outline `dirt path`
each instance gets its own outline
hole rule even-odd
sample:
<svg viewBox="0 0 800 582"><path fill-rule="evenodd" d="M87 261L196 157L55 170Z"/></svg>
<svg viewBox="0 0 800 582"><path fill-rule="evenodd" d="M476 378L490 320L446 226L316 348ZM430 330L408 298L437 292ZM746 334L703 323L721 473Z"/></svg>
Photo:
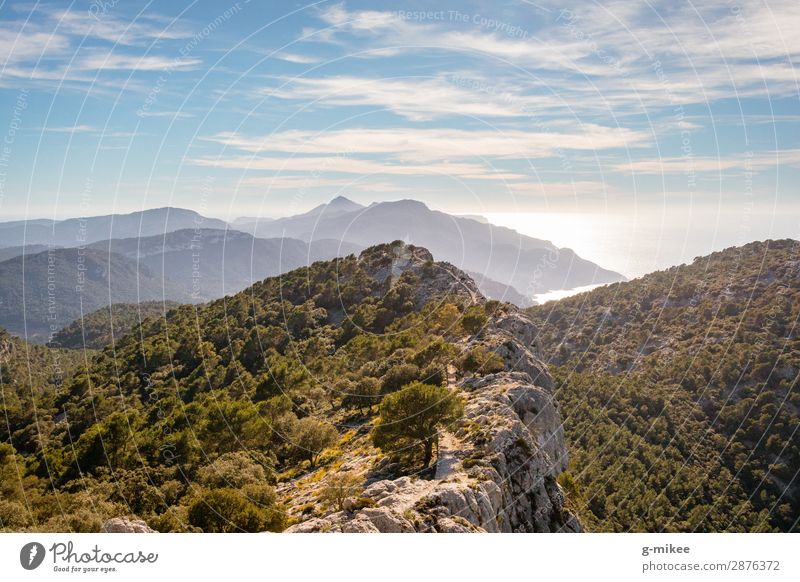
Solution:
<svg viewBox="0 0 800 582"><path fill-rule="evenodd" d="M452 388L456 388L456 367L452 364L447 364L447 383L448 387Z"/></svg>
<svg viewBox="0 0 800 582"><path fill-rule="evenodd" d="M460 462L456 457L454 451L458 449L459 444L455 436L448 432L443 432L440 436L439 441L437 462L435 476L435 480L443 480L448 478L454 474L458 466L460 466Z"/></svg>

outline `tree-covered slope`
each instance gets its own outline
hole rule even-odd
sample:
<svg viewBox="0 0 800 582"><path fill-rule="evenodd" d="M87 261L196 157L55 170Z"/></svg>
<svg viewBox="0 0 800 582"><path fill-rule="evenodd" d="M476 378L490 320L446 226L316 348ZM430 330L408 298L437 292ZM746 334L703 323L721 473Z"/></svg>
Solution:
<svg viewBox="0 0 800 582"><path fill-rule="evenodd" d="M42 343L49 340L49 335L77 319L83 314L91 313L102 306L117 303L128 303L167 298L178 301L191 301L191 296L169 280L164 278L146 266L126 257L93 249L67 248L55 249L32 255L19 256L0 263L0 325L14 333Z"/></svg>
<svg viewBox="0 0 800 582"><path fill-rule="evenodd" d="M485 301L469 277L445 263L435 263L428 251L398 242L264 280L238 294L201 305L184 305L135 325L131 332L97 355L38 408L49 429L41 433L36 418L16 418L0 450L0 475L5 494L0 507L0 527L7 529L97 531L103 521L120 515L141 518L160 531L272 531L336 511L343 487L354 500L352 510L371 510L377 501L359 497L368 483L397 478L420 495L445 487L453 500L453 483L445 477L432 479L439 468L425 466L439 450L439 431L453 428L448 447L458 443L464 459L452 458L448 466L463 464L462 499L497 476L491 492L499 516L476 515L467 526L421 501L411 528L440 531L483 527L494 530L547 531L581 526L566 512L555 478L565 455L555 406L542 389L531 385L533 375L546 381L540 365L512 333L529 338L528 322L513 307ZM527 370L501 382L495 379L462 390L454 385L458 378L479 382L481 374L506 370L524 355ZM522 420L544 406L549 412L547 423ZM497 471L480 455L485 446L495 451ZM476 421L460 423L465 400ZM525 395L518 413L509 394ZM421 471L427 476L418 485L407 476ZM487 321L497 321L497 330L485 335ZM553 438L538 437L545 426ZM501 477L501 468L515 478Z"/></svg>
<svg viewBox="0 0 800 582"><path fill-rule="evenodd" d="M572 458L570 475L562 478L578 499L580 514L590 528L607 531L649 531L798 530L800 452L798 375L800 364L800 343L797 326L800 313L800 242L787 240L754 243L699 258L692 263L533 308L528 312L539 326L539 340L556 381Z"/></svg>
<svg viewBox="0 0 800 582"><path fill-rule="evenodd" d="M125 303L118 303L103 307L80 318L61 329L53 335L50 345L56 347L79 349L80 348L101 349L111 344L125 335L135 326L150 317L164 317L169 310L178 307L178 303L170 301L146 301L137 304Z"/></svg>

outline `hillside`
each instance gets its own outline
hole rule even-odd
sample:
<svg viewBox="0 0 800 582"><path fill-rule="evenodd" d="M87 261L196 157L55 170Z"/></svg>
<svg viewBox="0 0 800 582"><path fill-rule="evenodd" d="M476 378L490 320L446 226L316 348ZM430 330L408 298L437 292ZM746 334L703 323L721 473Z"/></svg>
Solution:
<svg viewBox="0 0 800 582"><path fill-rule="evenodd" d="M0 524L16 530L97 531L105 520L119 516L140 518L159 531L395 531L580 531L581 525L564 506L564 495L555 480L568 463L558 407L552 396L553 382L533 350L534 327L516 307L484 300L470 278L447 263L436 263L425 249L396 242L333 261L321 262L258 283L240 293L202 305L177 307L162 317L148 319L90 361L88 369L66 382L55 398L53 429L38 442L0 444L0 468L5 499L0 506ZM15 467L24 468L25 498L18 489ZM36 430L30 424L13 427L15 433Z"/></svg>
<svg viewBox="0 0 800 582"><path fill-rule="evenodd" d="M186 295L198 301L204 301L239 292L257 281L321 260L325 260L359 251L364 247L325 239L311 244L292 238L263 239L235 230L192 228L152 236L106 240L91 244L90 248L100 251L115 253L138 261L154 273L162 273L167 280ZM179 296L166 298L180 300Z"/></svg>
<svg viewBox="0 0 800 582"><path fill-rule="evenodd" d="M56 395L78 370L95 355L92 351L85 352L63 349L53 349L27 343L19 338L13 337L0 327L0 392L2 396L3 421L0 425L0 468L5 461L6 443L13 442L16 450L25 453L35 450L40 437L47 437L55 428L58 412L55 407ZM5 473L0 469L0 491L4 491L0 503L0 527L8 527L8 518L4 511L3 500L8 492L20 486L18 480L13 474Z"/></svg>
<svg viewBox="0 0 800 582"><path fill-rule="evenodd" d="M128 303L166 298L190 302L191 296L147 267L125 257L96 250L71 248L67 249L56 249L33 255L20 256L0 263L0 325L14 333L42 343L48 341L51 334L80 317L111 303Z"/></svg>
<svg viewBox="0 0 800 582"><path fill-rule="evenodd" d="M159 235L98 241L83 248L59 248L35 254L25 254L0 263L0 324L15 334L24 335L27 317L27 339L41 343L48 341L51 334L101 307L107 309L111 303L135 303L153 300L184 303L206 301L238 292L267 276L273 276L319 260L359 251L362 247L334 241L317 241L311 244L293 239L259 239L235 230L207 229L184 229ZM26 297L22 299L22 274L24 270ZM75 290L82 286L81 294Z"/></svg>
<svg viewBox="0 0 800 582"><path fill-rule="evenodd" d="M49 343L53 347L77 349L101 349L113 343L128 333L145 319L151 317L163 317L170 310L179 306L177 302L165 301L148 301L135 304L117 303L109 306L105 306L78 319L56 332Z"/></svg>
<svg viewBox="0 0 800 582"><path fill-rule="evenodd" d="M23 255L33 255L41 252L46 251L50 248L48 245L38 244L33 245L19 246L0 248L0 262L4 261Z"/></svg>
<svg viewBox="0 0 800 582"><path fill-rule="evenodd" d="M800 514L798 475L800 464L798 369L800 350L797 325L800 314L800 242L782 240L754 243L699 258L692 263L533 308L528 311L540 330L538 339L556 382L572 459L569 474L561 477L588 528L605 531L797 531Z"/></svg>

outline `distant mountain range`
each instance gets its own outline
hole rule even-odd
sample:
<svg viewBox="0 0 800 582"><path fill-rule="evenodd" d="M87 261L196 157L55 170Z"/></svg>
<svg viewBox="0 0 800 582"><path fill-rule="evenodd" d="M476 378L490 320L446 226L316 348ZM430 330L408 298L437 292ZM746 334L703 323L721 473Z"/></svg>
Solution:
<svg viewBox="0 0 800 582"><path fill-rule="evenodd" d="M145 265L117 254L110 254L99 250L70 248L53 250L31 255L19 256L0 263L0 325L12 332L40 342L47 341L49 335L78 318L103 306L115 303L130 303L168 298L184 302L191 301L191 296L172 281L164 279Z"/></svg>
<svg viewBox="0 0 800 582"><path fill-rule="evenodd" d="M80 248L55 248L49 251L20 255L0 263L0 326L34 341L48 341L49 334L100 308L119 303L132 303L155 300L198 303L236 293L258 281L317 261L358 252L358 246L336 241L316 241L310 244L294 239L258 239L240 231L215 229L185 229L154 236L105 240Z"/></svg>
<svg viewBox="0 0 800 582"><path fill-rule="evenodd" d="M65 326L81 315L112 304L155 300L202 302L240 291L257 281L321 260L357 253L371 245L400 240L429 248L435 256L468 272L487 296L525 306L532 304L531 296L542 292L624 280L623 276L578 257L573 251L490 224L480 217L455 216L429 209L425 204L412 200L376 203L366 207L340 196L305 213L280 219L239 218L231 223L203 216L193 211L176 208L161 208L126 214L62 220L41 219L0 223L0 324L14 333L28 333L30 338L42 341L57 326ZM83 275L91 279L82 294L75 292L75 281ZM26 291L22 299L23 271Z"/></svg>
<svg viewBox="0 0 800 582"><path fill-rule="evenodd" d="M81 218L76 218L57 221L46 219L22 220L0 223L0 247L8 247L38 244L68 247L75 247L99 241L117 238L145 237L188 228L226 228L228 224L221 220L204 217L196 212L184 209L166 207L127 214L118 214Z"/></svg>
<svg viewBox="0 0 800 582"><path fill-rule="evenodd" d="M205 301L235 293L266 277L276 275L314 262L360 252L361 246L323 239L310 244L293 238L256 238L249 234L236 230L206 229L185 229L161 235L141 238L116 239L94 243L90 248L121 255L138 262L176 284L196 301Z"/></svg>
<svg viewBox="0 0 800 582"><path fill-rule="evenodd" d="M438 258L461 268L513 287L520 294L529 297L542 292L624 280L623 276L579 257L570 249L558 248L548 241L524 236L513 230L466 217L452 215L430 209L422 202L411 200L376 203L366 207L339 197L304 214L270 221L239 223L234 226L260 237L291 237L306 241L330 239L355 243L364 247L393 240L401 240L426 247Z"/></svg>

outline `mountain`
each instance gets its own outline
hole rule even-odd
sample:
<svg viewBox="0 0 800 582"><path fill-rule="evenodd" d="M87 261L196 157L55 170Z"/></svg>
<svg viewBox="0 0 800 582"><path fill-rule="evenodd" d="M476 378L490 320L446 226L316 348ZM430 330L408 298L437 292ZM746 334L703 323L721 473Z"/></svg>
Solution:
<svg viewBox="0 0 800 582"><path fill-rule="evenodd" d="M263 217L241 216L243 217L238 217L232 222L229 224L236 225L244 225L261 221L268 222L274 220L273 218Z"/></svg>
<svg viewBox="0 0 800 582"><path fill-rule="evenodd" d="M559 289L569 289L585 285L621 281L624 277L579 257L571 249L559 249L549 242L524 236L510 229L429 209L425 204L410 199L402 201L377 203L350 211L346 210L347 205L339 201L336 212L331 212L323 206L303 215L285 218L257 225L252 232L261 237L286 236L308 241L322 239L345 240L365 247L396 239L426 247L436 256L465 270L482 274L489 278L513 287L527 298L537 293Z"/></svg>
<svg viewBox="0 0 800 582"><path fill-rule="evenodd" d="M266 277L276 275L314 262L361 251L361 246L335 241L319 240L310 244L296 239L286 238L261 239L237 230L203 229L185 229L155 236L102 241L89 246L98 251L115 253L136 260L153 272L161 274L184 293L199 301L205 301L236 293ZM179 296L166 298L179 300Z"/></svg>
<svg viewBox="0 0 800 582"><path fill-rule="evenodd" d="M622 276L582 259L569 249L559 249L549 242L521 235L510 229L492 225L481 216L454 216L431 210L421 202L407 200L361 205L340 196L305 213L280 219L238 218L231 224L180 208L162 208L122 215L112 215L57 221L46 219L0 223L0 258L8 259L53 247L73 247L89 245L97 249L108 248L132 258L136 257L198 299L204 300L239 291L257 280L304 264L300 243L312 243L307 260L324 260L396 239L426 246L436 255L477 276L483 291L493 298L509 299L520 305L528 305L536 293L624 280ZM199 269L193 262L192 238L198 233L212 238L203 242L206 248L198 259L212 267ZM161 265L152 249L166 245ZM258 239L235 238L233 232L242 232ZM221 244L221 237L228 237L228 243ZM108 240L125 241L112 244Z"/></svg>
<svg viewBox="0 0 800 582"><path fill-rule="evenodd" d="M192 228L151 236L100 241L81 248L54 249L42 253L21 255L0 263L0 324L13 333L25 335L27 317L27 339L46 343L50 335L85 315L115 303L138 303L151 300L194 303L214 299L237 292L268 276L273 276L313 262L361 251L361 246L320 239L310 244L294 239L258 239L239 231L231 230ZM70 345L76 341L78 328L63 332L70 335ZM84 279L82 294L75 291L79 279ZM98 341L106 341L111 336L99 332ZM22 296L23 271L26 291L24 302Z"/></svg>
<svg viewBox="0 0 800 582"><path fill-rule="evenodd" d="M436 262L427 250L398 241L266 279L235 295L196 306L185 305L137 324L129 334L87 361L87 367L48 392L39 413L49 429L37 440L17 437L36 433L37 419L17 416L0 448L1 528L17 531L97 531L111 528L119 516L141 520L157 531L438 531L581 531L581 524L567 508L557 478L568 464L560 414L553 396L553 382L531 345L536 329L517 307L483 299L471 278L448 263ZM381 430L394 430L392 439L381 439Z"/></svg>
<svg viewBox="0 0 800 582"><path fill-rule="evenodd" d="M128 333L145 319L151 317L164 317L168 311L181 305L171 301L146 301L136 304L129 304L119 303L103 307L78 319L56 332L49 343L50 347L56 347L78 349L100 349L114 343L120 338Z"/></svg>
<svg viewBox="0 0 800 582"><path fill-rule="evenodd" d="M37 244L31 245L0 248L0 262L23 255L33 255L47 250L52 247L47 245Z"/></svg>
<svg viewBox="0 0 800 582"><path fill-rule="evenodd" d="M165 207L126 214L117 214L55 221L49 220L25 220L0 223L0 247L7 247L37 244L74 247L113 238L145 237L188 228L226 228L226 223L220 220L204 217L191 210Z"/></svg>
<svg viewBox="0 0 800 582"><path fill-rule="evenodd" d="M800 424L800 341L797 324L800 317L800 243L791 239L751 243L698 258L694 262L527 310L539 329L538 339L555 380L572 458L570 472L561 476L574 508L591 530L610 531L797 531L800 518L800 440L797 435Z"/></svg>
<svg viewBox="0 0 800 582"><path fill-rule="evenodd" d="M232 227L257 236L266 238L288 236L295 236L284 229L285 225L290 225L291 232L313 232L320 221L332 219L332 218L361 211L365 207L339 195L327 203L321 204L306 212L301 214L279 219L260 219L256 218L249 221L242 220L233 223ZM312 237L295 237L308 241L327 237ZM380 242L387 242L391 239L387 239ZM345 240L335 236L339 240Z"/></svg>
<svg viewBox="0 0 800 582"><path fill-rule="evenodd" d="M55 249L33 255L19 256L0 263L0 325L12 332L40 342L48 341L50 334L78 318L110 303L126 303L167 298L190 302L191 296L169 281L164 279L148 267L126 257L97 250L96 249Z"/></svg>

